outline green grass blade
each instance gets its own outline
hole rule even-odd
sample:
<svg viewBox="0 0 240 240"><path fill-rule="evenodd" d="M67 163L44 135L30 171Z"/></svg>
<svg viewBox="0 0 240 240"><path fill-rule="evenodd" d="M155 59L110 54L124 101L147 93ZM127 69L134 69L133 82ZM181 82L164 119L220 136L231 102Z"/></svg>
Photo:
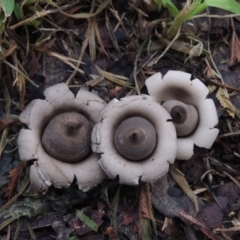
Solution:
<svg viewBox="0 0 240 240"><path fill-rule="evenodd" d="M163 1L163 5L167 7L167 8L171 13L175 18L179 13L179 11L176 7L172 2L171 0L163 0L162 3Z"/></svg>
<svg viewBox="0 0 240 240"><path fill-rule="evenodd" d="M153 0L156 5L157 5L158 9L158 11L160 11L162 7L163 3L162 4L162 0Z"/></svg>
<svg viewBox="0 0 240 240"><path fill-rule="evenodd" d="M14 221L18 219L20 217L18 216L14 216L10 218L9 218L1 223L0 226L0 230L1 230L10 224Z"/></svg>
<svg viewBox="0 0 240 240"><path fill-rule="evenodd" d="M158 6L158 10L159 10L163 7L162 6L166 8L171 12L172 16L176 17L179 13L179 11L176 7L172 2L171 0L154 0L154 3Z"/></svg>
<svg viewBox="0 0 240 240"><path fill-rule="evenodd" d="M81 211L79 210L76 211L76 216L85 224L94 231L96 232L98 231L98 227L99 227L97 223L96 223L92 220L86 215Z"/></svg>
<svg viewBox="0 0 240 240"><path fill-rule="evenodd" d="M205 10L208 6L207 6L206 2L202 2L204 3L199 4L188 16L186 20L190 19L194 16L200 13Z"/></svg>
<svg viewBox="0 0 240 240"><path fill-rule="evenodd" d="M224 0L226 1L218 0L205 0L206 5L209 7L214 7L223 9L231 12L236 14L240 13L240 4L234 0Z"/></svg>
<svg viewBox="0 0 240 240"><path fill-rule="evenodd" d="M5 17L3 12L1 12L0 15L0 34L1 36L4 30L4 23L5 25L4 19Z"/></svg>
<svg viewBox="0 0 240 240"><path fill-rule="evenodd" d="M21 15L21 11L20 4L19 3L15 3L14 9L14 13L15 15L18 20L22 19Z"/></svg>

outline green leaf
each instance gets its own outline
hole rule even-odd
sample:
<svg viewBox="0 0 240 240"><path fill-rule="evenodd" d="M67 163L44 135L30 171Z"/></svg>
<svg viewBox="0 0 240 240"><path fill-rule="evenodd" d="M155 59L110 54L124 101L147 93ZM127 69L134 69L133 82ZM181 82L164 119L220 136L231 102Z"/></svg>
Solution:
<svg viewBox="0 0 240 240"><path fill-rule="evenodd" d="M175 18L179 13L179 11L176 7L172 2L171 0L162 0L163 6L166 7L167 7L167 8L171 13Z"/></svg>
<svg viewBox="0 0 240 240"><path fill-rule="evenodd" d="M142 239L147 240L151 240L152 238L151 223L149 219L143 218L141 222L142 226L141 224L141 231Z"/></svg>
<svg viewBox="0 0 240 240"><path fill-rule="evenodd" d="M4 18L4 13L0 13L0 37L2 34L4 29L5 21L4 23L5 16Z"/></svg>
<svg viewBox="0 0 240 240"><path fill-rule="evenodd" d="M202 2L204 3L199 4L188 16L186 19L187 20L192 18L190 17L192 17L198 14L203 11L208 7L206 3L207 2Z"/></svg>
<svg viewBox="0 0 240 240"><path fill-rule="evenodd" d="M162 6L168 9L175 18L179 13L179 11L176 7L172 2L171 0L154 0L154 3L158 6L158 10L160 10Z"/></svg>
<svg viewBox="0 0 240 240"><path fill-rule="evenodd" d="M158 11L160 11L162 7L163 3L162 4L162 0L153 0L156 5L157 5L158 9Z"/></svg>
<svg viewBox="0 0 240 240"><path fill-rule="evenodd" d="M77 240L77 237L76 236L72 236L67 239L69 240Z"/></svg>
<svg viewBox="0 0 240 240"><path fill-rule="evenodd" d="M77 210L76 212L76 216L84 223L90 228L94 231L96 232L98 231L98 227L99 227L97 223L96 223L87 216L81 211Z"/></svg>
<svg viewBox="0 0 240 240"><path fill-rule="evenodd" d="M11 15L14 9L15 2L13 1L15 0L1 0L1 2L2 8L5 13L5 17L7 17Z"/></svg>
<svg viewBox="0 0 240 240"><path fill-rule="evenodd" d="M223 9L238 14L236 13L240 13L240 4L238 3L234 0L228 0L224 1L224 3L220 0L205 0L204 2L200 4L188 15L187 19L192 19L190 18L200 13L206 9L208 7L214 7ZM194 2L199 2L199 0L195 0Z"/></svg>
<svg viewBox="0 0 240 240"><path fill-rule="evenodd" d="M14 9L14 13L16 17L18 20L22 19L21 15L20 4L19 3L15 3Z"/></svg>
<svg viewBox="0 0 240 240"><path fill-rule="evenodd" d="M231 12L236 14L240 13L240 4L234 0L205 0L205 4L206 3L208 7L214 7L223 9Z"/></svg>

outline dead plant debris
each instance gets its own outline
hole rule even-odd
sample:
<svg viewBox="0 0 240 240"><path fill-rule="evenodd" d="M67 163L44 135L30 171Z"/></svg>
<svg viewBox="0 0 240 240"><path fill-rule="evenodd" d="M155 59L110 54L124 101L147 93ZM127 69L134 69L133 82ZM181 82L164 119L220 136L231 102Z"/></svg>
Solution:
<svg viewBox="0 0 240 240"><path fill-rule="evenodd" d="M66 239L70 240L83 239L93 240L102 239L162 240L173 239L215 239L240 239L240 143L240 97L239 93L240 71L240 25L239 16L222 17L227 13L216 8L210 9L203 15L188 20L182 12L177 16L178 10L187 9L188 15L196 5L186 5L186 1L172 1L142 0L138 1L134 0L56 1L50 0L34 1L8 1L9 5L1 6L0 11L0 153L0 234L3 239ZM81 87L97 94L107 102L112 99L140 93L147 93L144 79L157 72L164 74L170 69L185 71L203 80L212 93L208 96L214 100L218 110L220 135L214 145L209 151L195 147L192 159L187 162L177 161L171 168L171 172L152 184L141 184L137 187L119 185L117 180L107 180L98 186L85 193L78 190L75 183L68 189L58 189L52 188L44 195L34 192L29 186L29 164L20 162L17 152L16 138L21 127L18 116L28 103L33 99L44 98L43 92L46 87L65 81L75 94ZM206 14L215 15L209 19Z"/></svg>

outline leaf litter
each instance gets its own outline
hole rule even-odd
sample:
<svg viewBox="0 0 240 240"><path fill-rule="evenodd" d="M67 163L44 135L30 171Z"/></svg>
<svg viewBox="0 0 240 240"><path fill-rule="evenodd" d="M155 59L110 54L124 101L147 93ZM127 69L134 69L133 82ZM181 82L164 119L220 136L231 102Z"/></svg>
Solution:
<svg viewBox="0 0 240 240"><path fill-rule="evenodd" d="M239 58L240 24L238 16L230 15L223 19L229 13L211 7L205 15L199 15L186 21L186 13L179 10L188 8L184 1L149 1L119 0L71 1L54 1L50 0L32 1L5 1L0 14L0 74L1 78L0 99L0 128L1 132L0 149L0 192L0 228L1 236L14 239L161 239L216 239L240 239L240 207L239 203L240 185L240 148L239 141L240 124L239 120L240 100L239 90L240 72ZM29 164L20 162L17 152L16 139L21 126L18 117L21 112L32 99L43 98L44 88L65 81L74 92L83 87L97 94L106 101L132 94L147 93L144 81L149 75L159 71L164 74L171 69L185 71L201 79L211 90L209 97L214 100L218 110L220 134L214 145L209 151L196 147L192 159L187 162L176 161L168 174L154 183L146 184L141 183L138 187L120 186L116 180L108 180L86 193L79 191L74 182L69 189L51 189L44 195L34 192L29 185ZM215 18L207 18L207 14Z"/></svg>

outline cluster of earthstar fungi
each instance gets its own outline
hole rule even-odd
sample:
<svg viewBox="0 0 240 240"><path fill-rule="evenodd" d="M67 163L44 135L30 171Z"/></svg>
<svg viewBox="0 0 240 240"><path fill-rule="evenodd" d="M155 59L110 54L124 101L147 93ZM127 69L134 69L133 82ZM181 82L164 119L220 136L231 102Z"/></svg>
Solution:
<svg viewBox="0 0 240 240"><path fill-rule="evenodd" d="M80 89L75 97L66 84L62 83L47 88L44 93L46 100L33 100L20 115L20 120L27 125L27 129L21 129L18 139L19 156L22 161L35 160L30 169L30 179L32 187L40 191L46 191L51 184L57 187L69 187L75 178L79 188L85 191L103 181L106 177L113 178L119 177L120 183L132 185L137 185L140 180L144 182L152 182L164 175L168 172L169 164L173 164L175 159L184 160L190 159L193 154L194 145L210 149L218 134L218 129L214 128L218 122L217 112L213 100L207 99L208 89L199 79L191 80L191 75L180 71L169 71L164 77L159 73L155 74L146 80L146 85L150 95L141 95L125 97L119 100L114 99L107 104L100 98L93 93Z"/></svg>

